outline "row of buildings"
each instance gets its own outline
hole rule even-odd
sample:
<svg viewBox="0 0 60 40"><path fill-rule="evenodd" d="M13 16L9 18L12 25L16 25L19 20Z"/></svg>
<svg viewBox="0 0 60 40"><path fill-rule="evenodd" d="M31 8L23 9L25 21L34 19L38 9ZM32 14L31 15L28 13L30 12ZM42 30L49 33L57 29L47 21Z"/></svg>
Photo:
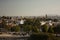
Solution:
<svg viewBox="0 0 60 40"><path fill-rule="evenodd" d="M1 17L0 18L0 32L2 30L3 32L4 28L4 25L11 27L24 24L24 22L28 21L25 19L30 19L37 18L39 17L30 17L32 18L28 17L27 18L25 17L26 18L22 17L11 17L7 16L9 17L3 16ZM41 26L42 25L47 24L50 26L53 26L53 24L55 28L59 23L60 25L60 21L55 22L51 20L46 20L44 22L44 19L40 21ZM47 17L47 14L45 18L45 19L49 19ZM42 16L42 18L43 18L43 17ZM41 19L41 18L40 17L40 19Z"/></svg>

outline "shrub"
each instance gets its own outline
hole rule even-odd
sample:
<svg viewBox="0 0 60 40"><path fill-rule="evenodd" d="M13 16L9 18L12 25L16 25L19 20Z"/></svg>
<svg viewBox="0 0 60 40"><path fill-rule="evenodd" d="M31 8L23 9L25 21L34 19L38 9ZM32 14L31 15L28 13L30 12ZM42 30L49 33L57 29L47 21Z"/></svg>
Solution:
<svg viewBox="0 0 60 40"><path fill-rule="evenodd" d="M49 36L45 34L32 34L29 39L30 40L48 40L48 38Z"/></svg>

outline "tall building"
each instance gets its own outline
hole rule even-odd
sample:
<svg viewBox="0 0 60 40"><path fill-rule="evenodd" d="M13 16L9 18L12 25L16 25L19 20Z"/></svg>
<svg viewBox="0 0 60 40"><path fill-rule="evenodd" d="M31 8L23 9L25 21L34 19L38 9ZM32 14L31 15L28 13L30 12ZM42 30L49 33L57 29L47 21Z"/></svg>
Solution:
<svg viewBox="0 0 60 40"><path fill-rule="evenodd" d="M47 18L48 17L46 13L45 17Z"/></svg>

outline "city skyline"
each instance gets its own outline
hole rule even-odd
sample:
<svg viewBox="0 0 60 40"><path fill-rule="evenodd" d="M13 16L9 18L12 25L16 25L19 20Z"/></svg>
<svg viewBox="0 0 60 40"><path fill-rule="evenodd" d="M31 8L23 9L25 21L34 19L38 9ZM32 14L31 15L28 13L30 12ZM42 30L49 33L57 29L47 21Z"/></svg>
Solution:
<svg viewBox="0 0 60 40"><path fill-rule="evenodd" d="M0 16L42 16L46 14L49 15L60 15L60 0L0 0Z"/></svg>

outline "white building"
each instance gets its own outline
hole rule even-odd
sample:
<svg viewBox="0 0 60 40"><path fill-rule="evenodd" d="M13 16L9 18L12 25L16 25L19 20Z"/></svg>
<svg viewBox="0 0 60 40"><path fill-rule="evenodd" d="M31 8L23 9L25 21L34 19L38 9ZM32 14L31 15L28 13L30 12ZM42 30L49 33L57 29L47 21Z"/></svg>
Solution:
<svg viewBox="0 0 60 40"><path fill-rule="evenodd" d="M42 24L40 25L43 25L47 23L44 21L39 22Z"/></svg>
<svg viewBox="0 0 60 40"><path fill-rule="evenodd" d="M24 20L20 20L20 24L24 24Z"/></svg>

